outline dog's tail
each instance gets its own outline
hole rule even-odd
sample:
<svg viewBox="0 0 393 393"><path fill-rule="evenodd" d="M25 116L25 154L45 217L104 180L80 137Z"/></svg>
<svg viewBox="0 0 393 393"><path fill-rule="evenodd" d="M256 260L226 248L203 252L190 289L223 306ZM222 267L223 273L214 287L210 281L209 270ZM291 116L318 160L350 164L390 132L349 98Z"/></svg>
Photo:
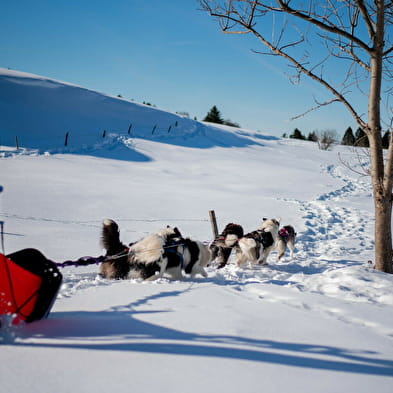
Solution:
<svg viewBox="0 0 393 393"><path fill-rule="evenodd" d="M105 219L103 222L101 237L101 242L106 251L106 255L109 256L117 254L123 252L127 248L120 240L120 234L118 226L116 222L110 219Z"/></svg>
<svg viewBox="0 0 393 393"><path fill-rule="evenodd" d="M221 236L223 236L226 247L233 247L237 242L240 239L244 236L244 232L242 226L238 224L230 223L228 224L227 224L223 231Z"/></svg>

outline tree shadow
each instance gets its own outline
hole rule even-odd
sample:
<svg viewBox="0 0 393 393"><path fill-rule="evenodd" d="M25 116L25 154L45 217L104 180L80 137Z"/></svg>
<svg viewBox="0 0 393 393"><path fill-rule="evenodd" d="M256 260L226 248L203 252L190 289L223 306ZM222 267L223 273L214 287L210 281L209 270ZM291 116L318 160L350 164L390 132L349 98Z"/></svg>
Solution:
<svg viewBox="0 0 393 393"><path fill-rule="evenodd" d="M13 345L28 347L58 348L96 350L125 351L200 357L208 357L241 360L290 366L312 369L318 369L349 373L388 376L393 377L393 360L377 358L377 353L369 351L356 351L338 347L255 339L230 335L209 335L183 331L144 321L139 318L145 314L158 313L168 313L168 319L172 310L156 309L145 311L136 311L135 307L147 304L156 298L181 296L185 291L169 291L142 298L134 302L102 311L87 311L53 312L48 319L25 325L16 328ZM23 342L27 339L35 338L37 342Z"/></svg>

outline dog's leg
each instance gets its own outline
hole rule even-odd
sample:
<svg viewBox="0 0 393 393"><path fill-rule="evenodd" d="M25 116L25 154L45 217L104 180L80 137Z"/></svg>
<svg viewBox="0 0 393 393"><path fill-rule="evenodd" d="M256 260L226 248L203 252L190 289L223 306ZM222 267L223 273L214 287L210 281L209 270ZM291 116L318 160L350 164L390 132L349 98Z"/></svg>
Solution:
<svg viewBox="0 0 393 393"><path fill-rule="evenodd" d="M166 270L168 262L168 259L166 258L162 258L161 263L159 263L160 267L160 270L158 274L157 273L147 278L145 281L153 281L163 277L164 274Z"/></svg>
<svg viewBox="0 0 393 393"><path fill-rule="evenodd" d="M294 249L294 242L291 238L291 240L289 240L288 245L288 247L290 251L290 257L291 261L293 259Z"/></svg>
<svg viewBox="0 0 393 393"><path fill-rule="evenodd" d="M191 274L191 277L195 277L195 275L200 274L204 277L208 277L208 275L204 268L197 264L193 266Z"/></svg>
<svg viewBox="0 0 393 393"><path fill-rule="evenodd" d="M237 265L238 263L238 267L247 261L249 261L249 265L251 269L252 268L257 259L257 249L258 245L254 239L248 238L247 239L243 238L239 243L240 253L238 256Z"/></svg>
<svg viewBox="0 0 393 393"><path fill-rule="evenodd" d="M219 248L218 256L217 260L218 264L217 268L219 269L225 267L231 254L232 248L222 247Z"/></svg>
<svg viewBox="0 0 393 393"><path fill-rule="evenodd" d="M238 249L236 252L236 262L235 262L238 267L241 267L246 261L247 260L245 255L244 254L241 249Z"/></svg>
<svg viewBox="0 0 393 393"><path fill-rule="evenodd" d="M219 251L219 247L217 245L213 244L212 244L209 249L210 249L211 255L211 260L213 261L218 257Z"/></svg>
<svg viewBox="0 0 393 393"><path fill-rule="evenodd" d="M177 266L177 267L168 268L166 271L166 273L170 275L172 280L180 280L184 278L184 277L182 273L181 266Z"/></svg>
<svg viewBox="0 0 393 393"><path fill-rule="evenodd" d="M281 258L282 258L284 254L286 249L286 245L285 241L281 240L278 240L276 248L277 248L278 255L277 258L277 262L279 262Z"/></svg>
<svg viewBox="0 0 393 393"><path fill-rule="evenodd" d="M262 253L260 260L258 262L259 264L264 265L268 265L267 260L268 257L272 249L272 246L270 246L263 250Z"/></svg>

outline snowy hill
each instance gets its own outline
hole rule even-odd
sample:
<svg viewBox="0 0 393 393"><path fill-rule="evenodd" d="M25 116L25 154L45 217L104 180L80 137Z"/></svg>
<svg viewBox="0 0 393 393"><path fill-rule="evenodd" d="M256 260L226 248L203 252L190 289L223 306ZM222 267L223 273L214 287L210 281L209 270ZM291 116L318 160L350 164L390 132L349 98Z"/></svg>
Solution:
<svg viewBox="0 0 393 393"><path fill-rule="evenodd" d="M1 197L0 219L5 220L5 253L28 247L38 248L50 259L59 261L103 253L99 242L102 219L110 217L119 222L122 240L128 243L168 225L177 225L183 234L208 243L212 237L207 211L215 209L220 231L227 222L240 223L247 232L258 228L263 217L274 217L294 226L298 234L294 260L276 261L276 252L270 255L267 266L236 268L233 262L219 271L214 264L208 268L208 278L196 277L173 282L166 278L153 283L136 281L110 281L97 278L97 266L62 269L63 283L57 300L48 319L2 330L0 337L0 392L130 392L170 391L175 392L310 392L367 391L391 392L393 377L393 277L373 270L367 261L373 259L373 220L371 190L368 178L361 178L341 164L338 154L357 165L354 152L339 146L330 152L320 151L314 143L279 139L253 131L204 124L150 107L38 76L0 69L0 183L5 187ZM21 149L14 147L16 135ZM70 136L64 147L66 131Z"/></svg>
<svg viewBox="0 0 393 393"><path fill-rule="evenodd" d="M84 153L90 150L106 149L107 137L114 134L119 138L124 137L142 138L185 146L207 148L217 145L236 146L241 147L251 142L238 135L229 136L217 129L212 133L209 128L200 123L184 117L120 98L106 95L77 86L34 75L0 68L0 128L2 144L16 146L16 137L20 147L44 149L49 151L79 153L82 149ZM143 155L132 155L130 151L126 158L132 160L143 160ZM65 145L68 132L67 147Z"/></svg>

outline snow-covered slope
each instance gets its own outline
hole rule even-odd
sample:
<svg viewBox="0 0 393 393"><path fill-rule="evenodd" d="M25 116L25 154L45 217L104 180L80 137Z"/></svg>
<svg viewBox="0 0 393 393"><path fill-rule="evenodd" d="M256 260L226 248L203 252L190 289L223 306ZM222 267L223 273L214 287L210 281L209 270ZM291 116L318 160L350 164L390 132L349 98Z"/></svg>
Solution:
<svg viewBox="0 0 393 393"><path fill-rule="evenodd" d="M278 217L283 225L292 224L298 233L295 258L277 263L275 252L270 257L268 266L238 269L233 263L221 270L209 266L207 279L185 277L183 281L160 280L153 283L134 281L108 281L97 278L97 266L62 269L64 277L59 296L48 319L2 330L0 338L0 392L149 392L161 390L176 392L310 392L367 391L390 392L393 380L393 277L374 271L366 261L373 259L373 222L371 192L367 178L362 178L342 166L338 153L347 161L357 156L350 150L339 146L330 152L320 151L314 143L279 139L256 132L200 123L152 108L47 79L6 70L0 70L0 142L0 182L4 187L0 217L5 223L5 248L7 253L26 247L37 247L50 259L59 261L103 253L99 242L101 221L109 216L119 222L123 242L134 241L169 224L178 226L184 235L208 242L212 239L208 210L215 210L220 230L228 222L241 223L246 231L257 229L263 217ZM63 142L64 130L70 131L69 145L65 147ZM16 134L22 148L15 149Z"/></svg>

